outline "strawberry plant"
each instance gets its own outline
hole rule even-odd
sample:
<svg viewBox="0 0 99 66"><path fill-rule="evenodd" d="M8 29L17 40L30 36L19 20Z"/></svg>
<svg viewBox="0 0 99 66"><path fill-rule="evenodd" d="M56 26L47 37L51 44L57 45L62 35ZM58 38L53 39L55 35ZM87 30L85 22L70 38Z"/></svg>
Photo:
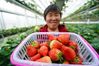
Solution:
<svg viewBox="0 0 99 66"><path fill-rule="evenodd" d="M21 41L20 38L16 37L12 37L14 38L8 38L8 40L7 40L5 45L7 46L2 46L0 49L0 59L3 59L3 61L0 61L0 66L12 66L10 62L10 56L12 52ZM6 61L6 65L5 63Z"/></svg>
<svg viewBox="0 0 99 66"><path fill-rule="evenodd" d="M79 34L84 38L86 39L84 40L87 40L95 49L99 54L99 45L98 47L99 41L98 42L99 36L99 24L66 24L66 25L68 29L68 31L73 32ZM71 28L71 26L72 26L72 27ZM94 39L93 40L93 38L94 38Z"/></svg>
<svg viewBox="0 0 99 66"><path fill-rule="evenodd" d="M66 24L66 25L68 29L68 31L73 32L79 34L87 40L95 49L99 54L99 44L98 46L99 42L99 24ZM9 59L12 52L21 41L28 35L34 32L33 28L34 28L33 26L32 29L31 29L26 32L22 34L17 34L17 36L15 36L8 38L4 44L6 46L2 46L0 49L0 59L3 59L3 61L0 61L0 66L12 66ZM41 46L39 47L44 46L48 47L49 50L50 46L49 48L50 44L50 41L46 42L45 42L39 45ZM49 36L50 40L59 40L55 37L53 37ZM71 46L71 45L75 46L74 43L71 42L71 44L70 42L69 40L69 42L70 44L67 45L71 47L71 48L75 48ZM38 54L37 54L35 58L34 56L34 60L36 57L37 59L42 57ZM4 32L8 32L10 33L6 33L5 36L8 34L8 35L12 35L11 34L10 32L12 31L3 31ZM66 61L68 60L64 60L62 61ZM12 33L14 31L13 29ZM6 65L5 63L6 61ZM20 30L21 32L21 29ZM76 53L76 50L75 51Z"/></svg>
<svg viewBox="0 0 99 66"><path fill-rule="evenodd" d="M12 64L10 62L10 56L13 51L16 47L16 45L17 47L19 43L30 33L32 32L31 30L31 32L23 33L19 34L9 37L5 40L5 42L1 48L0 46L0 59L3 59L3 61L0 61L0 66L12 66ZM5 62L6 62L6 63L5 64ZM27 34L27 33L28 33L28 34Z"/></svg>

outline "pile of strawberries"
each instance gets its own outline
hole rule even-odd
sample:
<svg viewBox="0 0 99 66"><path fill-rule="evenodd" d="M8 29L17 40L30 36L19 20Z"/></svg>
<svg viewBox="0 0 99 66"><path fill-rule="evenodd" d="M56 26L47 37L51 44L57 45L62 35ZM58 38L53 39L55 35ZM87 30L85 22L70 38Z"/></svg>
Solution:
<svg viewBox="0 0 99 66"><path fill-rule="evenodd" d="M77 43L71 40L70 39L70 34L61 34L58 36L57 37L51 34L48 34L48 41L42 42L44 43L39 43L39 42L35 40L30 43L32 44L27 45L26 48L26 52L28 56L29 56L31 61L42 62L49 63L53 63L68 64L82 64L82 60L80 56L78 54L78 48L77 50L78 46Z"/></svg>

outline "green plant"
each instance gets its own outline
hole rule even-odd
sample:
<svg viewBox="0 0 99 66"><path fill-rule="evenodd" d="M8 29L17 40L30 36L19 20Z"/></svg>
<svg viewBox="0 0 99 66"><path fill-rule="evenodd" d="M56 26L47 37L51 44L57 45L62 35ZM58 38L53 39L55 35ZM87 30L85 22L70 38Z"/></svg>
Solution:
<svg viewBox="0 0 99 66"><path fill-rule="evenodd" d="M66 24L67 27L70 32L72 32L76 33L80 35L92 45L99 54L99 45L98 47L99 41L99 26L98 28L99 24ZM72 27L71 28L71 26L72 26Z"/></svg>

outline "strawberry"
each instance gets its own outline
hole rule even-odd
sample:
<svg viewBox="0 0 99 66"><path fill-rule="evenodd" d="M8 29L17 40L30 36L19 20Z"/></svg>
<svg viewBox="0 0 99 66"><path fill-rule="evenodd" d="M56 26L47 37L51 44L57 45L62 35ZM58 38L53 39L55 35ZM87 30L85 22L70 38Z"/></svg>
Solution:
<svg viewBox="0 0 99 66"><path fill-rule="evenodd" d="M82 59L80 57L76 56L71 62L71 64L82 64Z"/></svg>
<svg viewBox="0 0 99 66"><path fill-rule="evenodd" d="M44 46L49 47L49 42L46 41L46 42L41 43L40 46Z"/></svg>
<svg viewBox="0 0 99 66"><path fill-rule="evenodd" d="M53 49L54 48L61 49L61 48L63 44L57 40L52 40L50 43L50 48Z"/></svg>
<svg viewBox="0 0 99 66"><path fill-rule="evenodd" d="M37 50L40 46L40 43L39 42L35 40L36 41L34 41L31 43L33 47L37 48Z"/></svg>
<svg viewBox="0 0 99 66"><path fill-rule="evenodd" d="M50 58L54 61L56 61L60 60L61 62L62 56L62 52L58 49L54 48L50 50L49 53Z"/></svg>
<svg viewBox="0 0 99 66"><path fill-rule="evenodd" d="M64 64L69 64L69 62L65 60L63 63Z"/></svg>
<svg viewBox="0 0 99 66"><path fill-rule="evenodd" d="M57 37L53 36L55 35L49 34L48 33L48 38L50 41L55 40L57 40Z"/></svg>
<svg viewBox="0 0 99 66"><path fill-rule="evenodd" d="M47 56L48 52L48 47L44 46L41 46L39 50L38 49L38 53L39 53L43 56Z"/></svg>
<svg viewBox="0 0 99 66"><path fill-rule="evenodd" d="M28 45L26 51L27 55L30 57L34 56L37 52L37 49L32 46L33 45Z"/></svg>
<svg viewBox="0 0 99 66"><path fill-rule="evenodd" d="M39 54L37 54L30 58L32 61L34 61L38 59L40 59L41 55Z"/></svg>
<svg viewBox="0 0 99 66"><path fill-rule="evenodd" d="M69 47L70 47L75 50L77 49L77 43L73 41L70 41L69 43Z"/></svg>
<svg viewBox="0 0 99 66"><path fill-rule="evenodd" d="M58 40L64 44L67 45L68 44L70 39L70 35L68 34L61 34L58 36Z"/></svg>
<svg viewBox="0 0 99 66"><path fill-rule="evenodd" d="M52 63L52 62L49 56L45 56L41 58L35 61L41 62L50 63Z"/></svg>
<svg viewBox="0 0 99 66"><path fill-rule="evenodd" d="M75 51L71 48L63 45L61 50L63 53L64 58L68 61L73 60L76 56L76 55Z"/></svg>

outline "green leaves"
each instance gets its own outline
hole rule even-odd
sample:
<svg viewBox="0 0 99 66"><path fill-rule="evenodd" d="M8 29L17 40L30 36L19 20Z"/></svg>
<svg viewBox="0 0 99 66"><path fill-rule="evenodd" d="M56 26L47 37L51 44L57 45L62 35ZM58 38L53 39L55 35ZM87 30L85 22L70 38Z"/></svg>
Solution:
<svg viewBox="0 0 99 66"><path fill-rule="evenodd" d="M0 66L12 66L10 62L10 56L13 51L16 47L17 45L18 47L18 44L29 34L23 33L19 34L16 35L12 36L11 36L7 38L5 43L4 43L2 47L0 47L0 59L3 61L0 61ZM5 63L6 61L6 65Z"/></svg>
<svg viewBox="0 0 99 66"><path fill-rule="evenodd" d="M0 62L0 66L9 66L7 65L12 66L10 63L9 57L10 59L10 54L12 53L11 48L10 46L3 46L0 50L0 57L1 61Z"/></svg>
<svg viewBox="0 0 99 66"><path fill-rule="evenodd" d="M28 27L24 27L22 28L17 28L4 30L1 31L0 29L0 34L6 37L8 36L17 34L23 32L28 31L26 30L30 29L30 27L26 28Z"/></svg>
<svg viewBox="0 0 99 66"><path fill-rule="evenodd" d="M99 37L95 38L92 40L92 41L91 45L95 48L98 53L99 51Z"/></svg>
<svg viewBox="0 0 99 66"><path fill-rule="evenodd" d="M9 36L10 35L10 37L8 37L8 38L4 39L6 41L4 42L2 47L0 47L0 59L2 60L0 61L0 66L12 66L12 64L10 63L10 56L14 49L20 44L20 42L28 35L36 31L34 30L35 26L28 28L30 30L26 31L27 30L27 28L22 28L22 29L9 29L9 30L3 30L4 33L3 34L4 36ZM24 32L24 33L20 33L20 32ZM36 28L36 30L39 30ZM13 34L16 34L16 35L13 35ZM24 32L25 30L26 32ZM12 34L13 36L11 36ZM18 33L18 34L17 33ZM5 63L6 62L6 63Z"/></svg>
<svg viewBox="0 0 99 66"><path fill-rule="evenodd" d="M99 42L99 24L70 24L72 25L68 24L66 25L69 31L72 32L76 33L80 35L90 43L95 49L99 54L99 44L98 46Z"/></svg>
<svg viewBox="0 0 99 66"><path fill-rule="evenodd" d="M87 40L95 49L99 54L99 24L66 24L66 26L69 32L73 32L79 34ZM13 51L16 47L16 45L17 47L19 43L28 35L39 30L39 27L35 27L35 26L30 28L33 28L25 32L20 34L19 32L17 35L9 37L10 38L6 39L6 42L5 42L3 47L0 48L0 57L1 61L0 62L0 66L12 66L10 62L10 56ZM10 30L9 32L11 32ZM6 61L6 65L5 63Z"/></svg>
<svg viewBox="0 0 99 66"><path fill-rule="evenodd" d="M10 47L6 46L4 46L1 48L0 55L6 56L10 55Z"/></svg>

